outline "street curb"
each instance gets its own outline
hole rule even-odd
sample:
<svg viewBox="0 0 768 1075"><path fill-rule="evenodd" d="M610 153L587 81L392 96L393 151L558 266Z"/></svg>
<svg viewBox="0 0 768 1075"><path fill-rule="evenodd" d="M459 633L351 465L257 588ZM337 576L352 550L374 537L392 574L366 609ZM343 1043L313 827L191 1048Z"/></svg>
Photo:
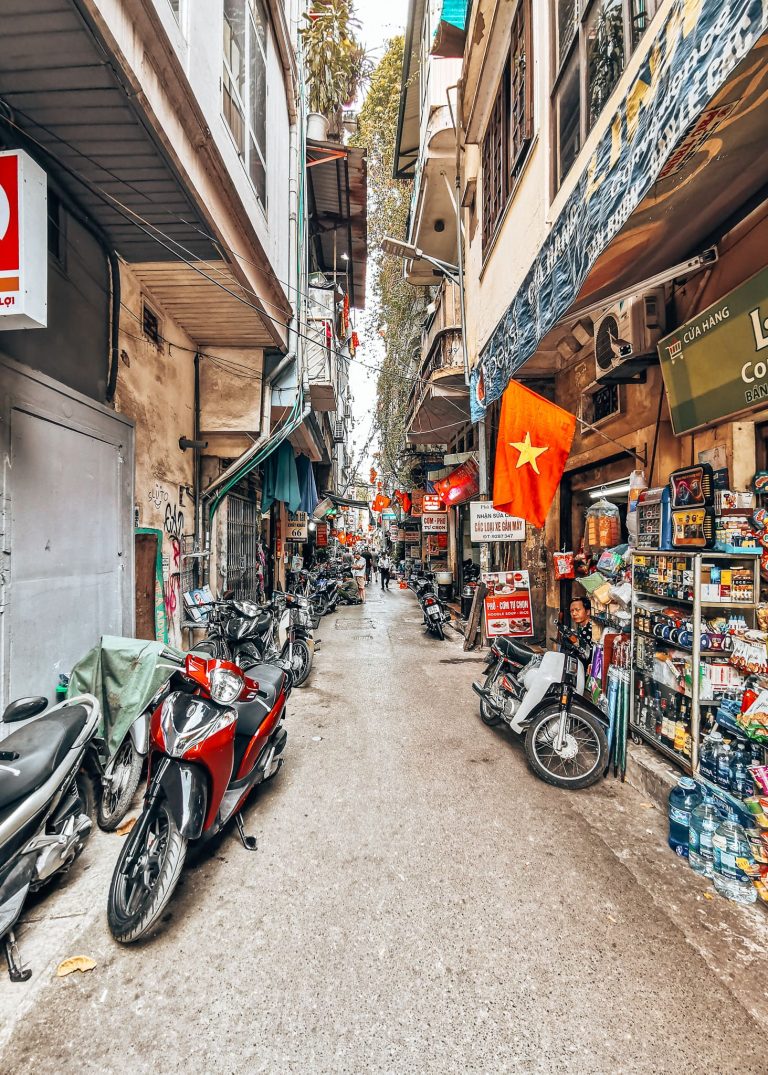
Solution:
<svg viewBox="0 0 768 1075"><path fill-rule="evenodd" d="M630 743L628 752L626 780L655 804L661 811L666 812L669 794L679 779L681 772L669 762L661 758L647 745Z"/></svg>

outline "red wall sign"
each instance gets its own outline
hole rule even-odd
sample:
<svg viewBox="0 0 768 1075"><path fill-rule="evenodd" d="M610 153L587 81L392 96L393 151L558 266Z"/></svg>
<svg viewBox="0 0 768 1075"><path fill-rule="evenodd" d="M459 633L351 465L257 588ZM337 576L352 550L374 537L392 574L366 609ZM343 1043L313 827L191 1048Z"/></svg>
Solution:
<svg viewBox="0 0 768 1075"><path fill-rule="evenodd" d="M47 323L47 179L45 171L23 150L0 151L0 331L44 327Z"/></svg>
<svg viewBox="0 0 768 1075"><path fill-rule="evenodd" d="M503 635L521 637L529 637L533 635L532 607L529 572L516 570L509 572L483 572L482 579L488 589L485 601L486 635L492 637Z"/></svg>
<svg viewBox="0 0 768 1075"><path fill-rule="evenodd" d="M423 496L422 509L422 514L432 514L446 511L446 506L440 496L436 494L425 493Z"/></svg>
<svg viewBox="0 0 768 1075"><path fill-rule="evenodd" d="M0 291L5 292L19 289L19 280L18 276L20 269L18 157L14 154L0 155L0 272L2 276L0 283Z"/></svg>

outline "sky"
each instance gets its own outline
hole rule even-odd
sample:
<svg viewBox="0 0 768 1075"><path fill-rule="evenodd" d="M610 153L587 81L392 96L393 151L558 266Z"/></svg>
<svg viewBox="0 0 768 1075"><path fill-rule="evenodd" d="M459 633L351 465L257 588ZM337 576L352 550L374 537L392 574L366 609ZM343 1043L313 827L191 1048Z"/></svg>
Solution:
<svg viewBox="0 0 768 1075"><path fill-rule="evenodd" d="M409 0L355 0L356 16L361 24L360 35L372 60L376 63L383 54L385 41L405 30ZM355 422L351 440L352 453L355 459L369 438L376 398L376 374L353 361L350 366L350 382L353 398L352 411ZM355 314L361 344L356 357L370 366L379 367L383 354L382 341L376 334L366 330L368 325L377 321L369 315L375 311L370 287L371 267L369 263L367 278L366 310ZM361 475L366 476L376 447L375 442L361 462Z"/></svg>

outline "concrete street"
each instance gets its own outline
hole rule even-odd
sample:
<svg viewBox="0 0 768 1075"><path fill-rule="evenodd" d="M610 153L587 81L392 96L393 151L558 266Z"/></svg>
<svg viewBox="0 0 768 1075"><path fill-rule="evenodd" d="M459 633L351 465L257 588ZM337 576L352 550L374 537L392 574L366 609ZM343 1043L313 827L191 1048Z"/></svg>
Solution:
<svg viewBox="0 0 768 1075"><path fill-rule="evenodd" d="M768 921L759 908L741 909L721 899L665 846L665 818L631 787L609 780L592 791L570 794L548 787L529 774L520 744L481 723L470 682L483 671L479 654L464 654L454 633L443 644L424 634L413 594L372 588L366 607L341 609L321 623L322 646L310 684L290 698L288 762L272 786L254 799L247 821L261 846L249 855L230 832L187 869L161 932L145 944L120 949L109 937L105 916L108 879L121 837L98 835L65 885L30 907L19 941L36 974L27 986L0 982L0 1072L152 1072L444 1073L453 1072L764 1072L768 1011L763 984ZM91 955L95 970L56 979L57 963L73 954Z"/></svg>

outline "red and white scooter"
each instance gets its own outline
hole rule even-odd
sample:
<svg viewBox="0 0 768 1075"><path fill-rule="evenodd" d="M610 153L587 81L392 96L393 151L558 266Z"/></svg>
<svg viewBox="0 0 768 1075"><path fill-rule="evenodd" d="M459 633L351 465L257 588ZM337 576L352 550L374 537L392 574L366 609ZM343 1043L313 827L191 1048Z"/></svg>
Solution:
<svg viewBox="0 0 768 1075"><path fill-rule="evenodd" d="M282 668L267 664L253 665L245 675L234 663L189 653L183 666L157 694L150 723L149 777L142 813L128 836L114 870L108 900L108 923L114 938L128 944L150 932L167 905L178 882L190 842L211 839L233 816L246 849L256 851L256 839L245 835L240 811L253 788L278 773L287 737L283 722L290 678Z"/></svg>

